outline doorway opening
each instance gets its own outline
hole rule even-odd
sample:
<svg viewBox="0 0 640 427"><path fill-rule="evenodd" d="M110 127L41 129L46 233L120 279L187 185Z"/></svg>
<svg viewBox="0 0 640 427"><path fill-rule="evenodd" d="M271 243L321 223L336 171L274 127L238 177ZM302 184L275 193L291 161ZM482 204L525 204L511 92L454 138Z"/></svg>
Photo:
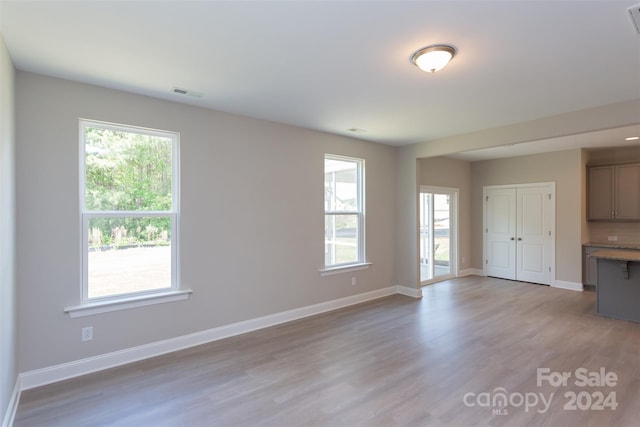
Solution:
<svg viewBox="0 0 640 427"><path fill-rule="evenodd" d="M458 189L421 186L419 198L420 218L419 229L420 237L419 260L421 285L432 283L450 278L457 277L457 207Z"/></svg>

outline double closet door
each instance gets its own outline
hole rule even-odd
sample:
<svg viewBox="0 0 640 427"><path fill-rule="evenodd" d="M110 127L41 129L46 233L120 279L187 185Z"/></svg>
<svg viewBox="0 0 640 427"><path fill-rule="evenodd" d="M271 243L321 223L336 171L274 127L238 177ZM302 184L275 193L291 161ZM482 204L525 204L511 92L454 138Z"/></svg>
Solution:
<svg viewBox="0 0 640 427"><path fill-rule="evenodd" d="M550 285L555 276L554 269L555 187L555 183L543 183L508 186L493 186L484 188L484 218L485 228L484 239L485 273L489 276Z"/></svg>

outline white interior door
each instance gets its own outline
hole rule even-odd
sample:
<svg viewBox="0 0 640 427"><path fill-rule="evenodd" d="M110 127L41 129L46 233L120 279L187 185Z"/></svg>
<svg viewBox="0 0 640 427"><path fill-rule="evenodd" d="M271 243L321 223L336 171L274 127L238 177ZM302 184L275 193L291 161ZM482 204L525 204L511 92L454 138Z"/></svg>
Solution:
<svg viewBox="0 0 640 427"><path fill-rule="evenodd" d="M554 202L553 198L554 190L552 184L535 184L509 187L485 187L485 271L488 276L545 284L551 284L553 256Z"/></svg>
<svg viewBox="0 0 640 427"><path fill-rule="evenodd" d="M516 280L545 284L550 284L551 250L550 200L551 194L546 186L539 187L527 187L517 189L517 203L516 210L517 214L516 251Z"/></svg>
<svg viewBox="0 0 640 427"><path fill-rule="evenodd" d="M486 275L513 280L516 279L516 192L514 188L488 189L485 196L486 204Z"/></svg>

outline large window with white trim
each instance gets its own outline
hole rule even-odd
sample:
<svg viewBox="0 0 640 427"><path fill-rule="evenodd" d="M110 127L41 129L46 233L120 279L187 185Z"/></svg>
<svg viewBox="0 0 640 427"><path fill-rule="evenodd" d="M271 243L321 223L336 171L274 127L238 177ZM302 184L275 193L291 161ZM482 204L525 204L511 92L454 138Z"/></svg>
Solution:
<svg viewBox="0 0 640 427"><path fill-rule="evenodd" d="M365 262L364 229L364 160L327 154L324 161L324 195L325 217L325 269L361 264Z"/></svg>
<svg viewBox="0 0 640 427"><path fill-rule="evenodd" d="M178 153L179 137L177 133L85 120L80 120L81 157L80 192L82 231L82 302L86 303L156 294L178 289L177 276L178 184Z"/></svg>

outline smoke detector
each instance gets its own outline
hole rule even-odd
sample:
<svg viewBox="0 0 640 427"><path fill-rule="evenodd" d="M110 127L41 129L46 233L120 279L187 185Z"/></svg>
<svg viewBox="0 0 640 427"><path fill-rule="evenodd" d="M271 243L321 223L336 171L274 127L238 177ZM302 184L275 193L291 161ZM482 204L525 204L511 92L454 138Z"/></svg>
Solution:
<svg viewBox="0 0 640 427"><path fill-rule="evenodd" d="M203 95L202 93L186 89L175 87L173 87L172 90L173 93L181 95L185 95L197 98L201 98Z"/></svg>

